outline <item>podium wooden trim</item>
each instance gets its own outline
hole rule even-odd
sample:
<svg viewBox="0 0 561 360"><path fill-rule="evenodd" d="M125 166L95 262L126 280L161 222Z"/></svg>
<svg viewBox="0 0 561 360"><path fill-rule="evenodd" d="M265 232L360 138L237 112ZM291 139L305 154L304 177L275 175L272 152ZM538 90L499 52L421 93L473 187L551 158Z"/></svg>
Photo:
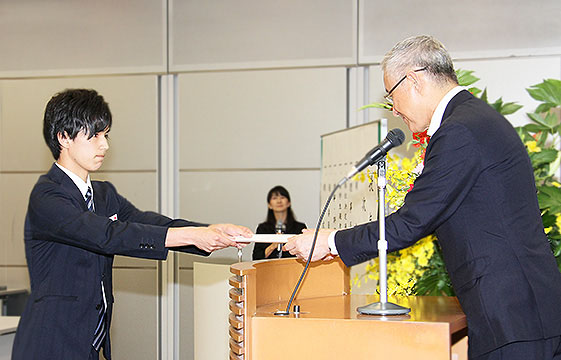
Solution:
<svg viewBox="0 0 561 360"><path fill-rule="evenodd" d="M378 296L350 295L350 270L338 259L327 262L312 263L293 304L299 304L302 312L297 315L292 313L288 316L274 316L276 310L285 310L291 294L306 263L295 259L279 259L233 264L230 269L233 276L228 280L232 288L229 292L231 313L228 320L230 325L230 360L287 359L303 359L307 360L329 358L368 359L467 360L467 321L455 297L408 297L389 300L412 309L410 314L403 316L371 316L358 314L355 308L378 300Z"/></svg>

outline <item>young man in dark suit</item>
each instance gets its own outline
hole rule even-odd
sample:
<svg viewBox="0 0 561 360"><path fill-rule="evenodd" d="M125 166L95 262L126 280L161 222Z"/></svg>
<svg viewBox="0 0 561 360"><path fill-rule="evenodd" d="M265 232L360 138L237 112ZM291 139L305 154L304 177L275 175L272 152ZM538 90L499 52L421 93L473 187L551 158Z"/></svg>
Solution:
<svg viewBox="0 0 561 360"><path fill-rule="evenodd" d="M385 218L388 251L395 251L411 245L424 236L436 233L442 248L447 270L468 322L469 358L474 360L561 359L561 276L544 231L537 199L532 165L522 142L509 122L489 106L458 85L451 58L441 43L429 36L418 36L400 41L385 57L382 63L387 100L393 102L393 115L400 116L412 132L426 131L431 136L426 152L424 169L405 199L404 207ZM377 256L378 221L339 231L320 230L314 255L314 261L338 255L348 267ZM308 257L312 232L290 239L284 249L302 258Z"/></svg>
<svg viewBox="0 0 561 360"><path fill-rule="evenodd" d="M31 293L17 330L12 355L13 360L44 359L98 359L102 346L105 358L111 359L109 331L113 303L112 286L112 266L114 255L123 255L142 258L165 260L169 248L205 256L215 250L237 245L232 236L251 236L251 231L244 227L228 224L207 225L180 219L174 220L153 212L141 211L119 194L110 182L90 181L90 173L100 169L109 146L107 137L112 124L112 117L107 103L95 90L71 89L55 95L46 106L43 131L45 139L56 161L47 174L41 176L32 191L25 223L25 249L30 278Z"/></svg>

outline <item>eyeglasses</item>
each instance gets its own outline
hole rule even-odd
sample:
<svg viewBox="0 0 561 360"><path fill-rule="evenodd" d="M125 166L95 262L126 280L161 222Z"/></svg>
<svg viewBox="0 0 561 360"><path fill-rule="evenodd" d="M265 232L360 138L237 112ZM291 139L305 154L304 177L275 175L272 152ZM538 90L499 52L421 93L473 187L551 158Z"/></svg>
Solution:
<svg viewBox="0 0 561 360"><path fill-rule="evenodd" d="M407 78L407 74L401 78L388 92L384 97L388 102L393 104L393 99L392 94L397 87ZM427 69L427 67L425 67L423 68L412 71L414 72L418 72L423 71Z"/></svg>

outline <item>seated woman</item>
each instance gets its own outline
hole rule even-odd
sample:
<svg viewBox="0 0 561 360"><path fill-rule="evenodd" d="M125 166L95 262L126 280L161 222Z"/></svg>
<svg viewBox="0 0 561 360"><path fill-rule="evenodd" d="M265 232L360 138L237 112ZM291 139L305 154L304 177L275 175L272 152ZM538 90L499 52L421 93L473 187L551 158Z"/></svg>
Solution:
<svg viewBox="0 0 561 360"><path fill-rule="evenodd" d="M281 186L276 186L269 191L267 196L268 210L266 221L257 226L256 234L275 234L279 233L292 234L300 234L307 226L303 223L296 221L291 207L290 196L287 190ZM253 254L253 260L279 258L278 243L255 243ZM282 257L293 257L289 252L282 252Z"/></svg>

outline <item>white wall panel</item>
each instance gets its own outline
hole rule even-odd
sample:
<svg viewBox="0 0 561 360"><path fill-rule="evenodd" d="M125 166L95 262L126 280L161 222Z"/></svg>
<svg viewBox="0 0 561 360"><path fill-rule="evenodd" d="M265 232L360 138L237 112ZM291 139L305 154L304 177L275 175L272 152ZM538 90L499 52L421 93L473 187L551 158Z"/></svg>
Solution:
<svg viewBox="0 0 561 360"><path fill-rule="evenodd" d="M115 302L111 329L112 357L118 359L152 360L157 358L157 338L159 330L157 320L157 271L153 269L114 269L114 292Z"/></svg>
<svg viewBox="0 0 561 360"><path fill-rule="evenodd" d="M194 291L193 295L194 301L194 358L198 360L204 360L229 359L229 323L227 320L230 313L229 305L230 299L227 295L231 287L229 284L228 279L232 276L229 265L216 264L194 263Z"/></svg>
<svg viewBox="0 0 561 360"><path fill-rule="evenodd" d="M26 265L24 245L24 222L30 193L40 174L0 174L0 232L2 241L0 243L0 264L13 265Z"/></svg>
<svg viewBox="0 0 561 360"><path fill-rule="evenodd" d="M0 76L8 77L23 76L116 73L166 72L166 0L121 0L117 1L105 0L92 1L70 0L51 0L47 1L29 0L2 0L0 14L0 44L2 44L2 57L0 57Z"/></svg>
<svg viewBox="0 0 561 360"><path fill-rule="evenodd" d="M356 2L335 0L310 0L306 1L292 0L279 1L269 0L246 0L240 1L218 0L209 1L175 0L170 2L170 71L218 69L261 68L266 67L336 65L356 63Z"/></svg>
<svg viewBox="0 0 561 360"><path fill-rule="evenodd" d="M101 170L125 170L156 169L157 163L158 99L157 77L149 74L144 76L96 77L17 80L0 81L0 170L5 171L47 171L54 160L43 138L42 130L44 109L50 98L56 93L69 88L89 88L97 90L109 104L113 117L113 124L110 136L110 149Z"/></svg>
<svg viewBox="0 0 561 360"><path fill-rule="evenodd" d="M27 266L18 266L16 267L9 267L6 269L7 281L1 283L7 286L8 289L29 289L29 275Z"/></svg>
<svg viewBox="0 0 561 360"><path fill-rule="evenodd" d="M380 62L384 54L397 42L409 36L420 34L429 34L436 37L445 44L453 57L460 58L505 57L515 55L560 54L561 50L561 3L557 0L539 0L535 1L507 0L487 1L483 0L465 1L455 1L437 0L413 4L407 0L385 1L376 1L362 0L359 6L359 63L371 63Z"/></svg>
<svg viewBox="0 0 561 360"><path fill-rule="evenodd" d="M309 69L185 74L179 76L179 125L180 169L253 168L286 168L319 167L320 159L320 135L346 127L346 70L342 68L325 68L321 69Z"/></svg>
<svg viewBox="0 0 561 360"><path fill-rule="evenodd" d="M267 206L266 197L269 190L279 184L285 186L291 195L292 208L298 221L304 222L310 228L315 228L319 214L319 186L320 174L319 169L306 171L243 171L221 172L181 172L180 177L180 217L211 223L229 222L246 226L255 231L259 223L265 221L267 213ZM233 263L237 261L237 251L233 249L224 249L214 253L208 258L203 258L190 255L180 255L180 266L191 266L192 260L199 262ZM251 260L251 248L250 245L243 250L245 260Z"/></svg>

